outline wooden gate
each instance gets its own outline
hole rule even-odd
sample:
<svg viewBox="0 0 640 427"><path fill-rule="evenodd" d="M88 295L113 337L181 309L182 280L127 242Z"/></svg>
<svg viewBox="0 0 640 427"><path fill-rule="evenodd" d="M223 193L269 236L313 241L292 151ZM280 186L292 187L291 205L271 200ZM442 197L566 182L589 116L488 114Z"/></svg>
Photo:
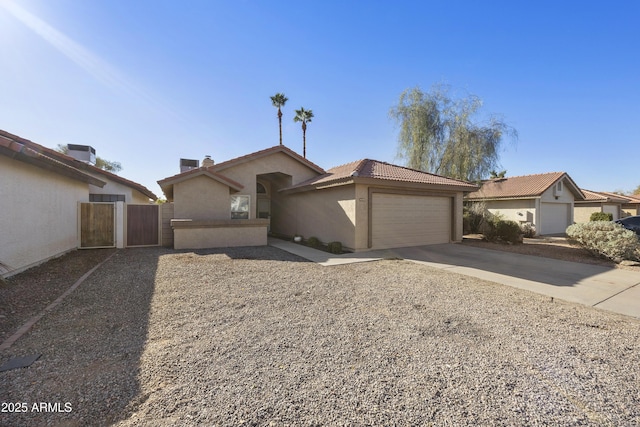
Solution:
<svg viewBox="0 0 640 427"><path fill-rule="evenodd" d="M126 214L127 222L126 243L127 247L134 246L155 246L160 245L159 226L159 205L132 205L128 204Z"/></svg>
<svg viewBox="0 0 640 427"><path fill-rule="evenodd" d="M115 247L116 243L115 236L115 203L101 203L93 202L91 203L80 203L80 248L94 248Z"/></svg>

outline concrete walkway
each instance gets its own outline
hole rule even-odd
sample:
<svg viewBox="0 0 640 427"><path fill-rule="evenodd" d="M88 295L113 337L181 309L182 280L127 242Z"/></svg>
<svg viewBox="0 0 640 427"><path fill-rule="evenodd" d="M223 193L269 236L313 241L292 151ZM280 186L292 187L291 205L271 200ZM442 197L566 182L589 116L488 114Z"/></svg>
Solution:
<svg viewBox="0 0 640 427"><path fill-rule="evenodd" d="M578 263L533 256L484 249L457 244L446 244L364 252L339 255L334 255L291 242L275 239L269 239L269 245L279 248L325 266L371 261L389 258L400 258L422 264L527 290L555 298L599 308L618 313L640 318L640 273L588 264Z"/></svg>

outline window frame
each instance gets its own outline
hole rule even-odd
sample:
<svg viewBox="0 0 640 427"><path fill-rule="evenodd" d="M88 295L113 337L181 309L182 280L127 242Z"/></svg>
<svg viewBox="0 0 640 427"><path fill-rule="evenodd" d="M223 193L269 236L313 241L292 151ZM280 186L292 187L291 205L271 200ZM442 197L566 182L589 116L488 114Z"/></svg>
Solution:
<svg viewBox="0 0 640 427"><path fill-rule="evenodd" d="M230 218L234 220L237 219L250 219L250 205L251 207L250 199L250 195L230 195ZM238 208L234 211L234 205ZM245 202L240 201L245 199Z"/></svg>

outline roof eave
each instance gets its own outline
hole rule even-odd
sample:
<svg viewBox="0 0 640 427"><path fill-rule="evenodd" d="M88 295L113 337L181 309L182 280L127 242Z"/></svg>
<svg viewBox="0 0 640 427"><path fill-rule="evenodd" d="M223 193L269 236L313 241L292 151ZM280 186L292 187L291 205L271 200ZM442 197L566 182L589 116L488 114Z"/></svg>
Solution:
<svg viewBox="0 0 640 427"><path fill-rule="evenodd" d="M70 166L44 155L31 150L18 142L12 142L15 146L11 148L0 146L0 154L3 154L13 159L42 168L51 172L59 174L75 180L103 188L107 183L101 180Z"/></svg>

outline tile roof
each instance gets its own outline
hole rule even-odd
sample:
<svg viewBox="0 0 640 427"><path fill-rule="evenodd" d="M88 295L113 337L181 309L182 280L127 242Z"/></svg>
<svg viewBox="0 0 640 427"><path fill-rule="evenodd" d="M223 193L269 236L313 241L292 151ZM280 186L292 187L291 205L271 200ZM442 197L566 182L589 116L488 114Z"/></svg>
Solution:
<svg viewBox="0 0 640 427"><path fill-rule="evenodd" d="M600 192L600 194L607 195L611 197L617 198L621 200L623 204L640 204L640 194L632 195L622 195L614 193L608 192Z"/></svg>
<svg viewBox="0 0 640 427"><path fill-rule="evenodd" d="M585 201L589 202L593 202L626 203L629 198L612 193L600 192L596 192L584 189L581 189L585 197Z"/></svg>
<svg viewBox="0 0 640 427"><path fill-rule="evenodd" d="M157 196L144 186L140 184L94 166L80 161L72 157L41 145L34 142L2 130L0 130L0 137L7 138L25 147L27 152L31 152L36 154L42 158L48 158L48 161L54 161L60 164L63 164L82 173L82 171L92 174L96 174L101 175L111 180L122 184L138 191L151 199L156 200ZM91 184L102 187L106 184L93 176L93 179L101 184L91 182Z"/></svg>
<svg viewBox="0 0 640 427"><path fill-rule="evenodd" d="M332 168L324 174L288 188L287 190L306 187L314 187L325 184L333 184L344 183L368 178L408 183L417 183L447 186L465 191L470 191L478 188L477 186L465 181L449 178L376 160L364 159Z"/></svg>
<svg viewBox="0 0 640 427"><path fill-rule="evenodd" d="M169 200L173 200L173 185L183 181L203 175L207 176L226 185L235 190L239 191L245 187L236 181L214 171L214 166L209 167L201 167L189 170L158 181L158 183Z"/></svg>
<svg viewBox="0 0 640 427"><path fill-rule="evenodd" d="M19 160L50 171L96 186L103 187L107 183L103 181L64 163L52 157L37 151L27 146L23 140L14 139L12 135L0 130L0 153L17 160Z"/></svg>
<svg viewBox="0 0 640 427"><path fill-rule="evenodd" d="M283 145L279 145L245 155L216 164L210 167L217 171L225 169L232 166L257 159L274 153L281 152L290 156L319 173L325 173L324 169L296 153L296 152Z"/></svg>
<svg viewBox="0 0 640 427"><path fill-rule="evenodd" d="M269 155L280 152L285 154L300 162L318 173L325 173L324 169L303 157L287 147L283 145L279 145L245 155L206 167L195 168L188 171L179 173L157 181L165 194L170 200L173 196L173 184L204 174L229 186L238 191L245 186L227 177L219 172L234 166L247 162L256 160Z"/></svg>
<svg viewBox="0 0 640 427"><path fill-rule="evenodd" d="M515 198L538 197L559 180L564 177L568 180L573 188L572 192L577 195L579 199L583 199L584 197L580 190L570 177L564 172L553 172L547 173L495 179L484 182L479 190L468 194L467 199L483 199L488 198L492 199L503 198Z"/></svg>

